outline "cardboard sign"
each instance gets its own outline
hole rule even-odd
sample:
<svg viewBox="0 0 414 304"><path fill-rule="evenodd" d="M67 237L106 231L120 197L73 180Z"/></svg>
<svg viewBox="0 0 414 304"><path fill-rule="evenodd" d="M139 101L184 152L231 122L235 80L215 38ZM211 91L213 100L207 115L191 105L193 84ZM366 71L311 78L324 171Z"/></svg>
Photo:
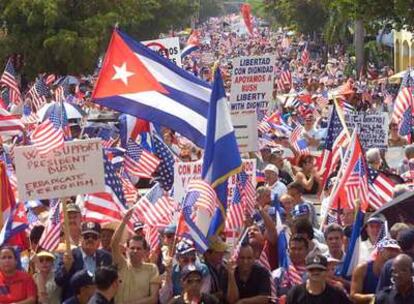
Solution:
<svg viewBox="0 0 414 304"><path fill-rule="evenodd" d="M69 142L65 142L64 148L52 151L51 153L44 155L39 154L35 146L23 146L15 148L15 158L19 197L20 201L57 198L104 191L104 176L103 153L100 139L93 139L89 140L82 140Z"/></svg>
<svg viewBox="0 0 414 304"><path fill-rule="evenodd" d="M166 38L154 40L145 41L141 42L149 48L157 52L162 56L163 56L171 61L180 67L182 66L181 59L181 52L179 42L179 38L177 37L169 37L171 38Z"/></svg>
<svg viewBox="0 0 414 304"><path fill-rule="evenodd" d="M237 58L233 60L232 78L230 99L231 107L231 111L241 111L256 110L257 107L261 110L268 110L268 103L272 100L272 96L274 83L274 76L275 56L265 55L265 56L243 57Z"/></svg>
<svg viewBox="0 0 414 304"><path fill-rule="evenodd" d="M257 112L250 112L246 113L240 112L236 112L231 114L234 129L240 153L250 152L254 152L258 151L258 143L257 120Z"/></svg>
<svg viewBox="0 0 414 304"><path fill-rule="evenodd" d="M185 194L186 189L189 182L194 179L201 179L202 161L200 160L195 162L180 162L176 161L174 165L174 198L177 202L181 202ZM247 174L251 180L254 186L256 185L256 159L243 159L244 168ZM228 201L232 202L231 201L233 197L233 191L236 181L236 176L231 176L228 181Z"/></svg>
<svg viewBox="0 0 414 304"><path fill-rule="evenodd" d="M358 135L361 142L362 146L365 150L372 148L386 149L388 144L388 133L389 119L388 114L383 112L373 113L362 113L350 114L346 114L345 119L347 126L351 134L356 126L358 129Z"/></svg>

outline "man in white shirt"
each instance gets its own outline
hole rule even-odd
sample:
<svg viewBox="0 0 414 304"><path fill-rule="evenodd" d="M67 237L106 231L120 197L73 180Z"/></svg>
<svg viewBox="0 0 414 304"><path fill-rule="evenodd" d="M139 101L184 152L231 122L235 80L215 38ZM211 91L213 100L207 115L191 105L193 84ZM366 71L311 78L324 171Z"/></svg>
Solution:
<svg viewBox="0 0 414 304"><path fill-rule="evenodd" d="M279 175L278 177L279 172L278 168L274 165L273 164L269 164L265 167L264 171L266 186L270 188L271 190L271 198L274 202L275 198L279 199L283 194L287 193L287 188L279 179Z"/></svg>
<svg viewBox="0 0 414 304"><path fill-rule="evenodd" d="M359 252L359 263L367 261L371 258L371 255L374 250L384 224L384 220L380 217L374 216L376 217L371 217L367 220L366 225L366 229L368 236L367 240L361 242Z"/></svg>

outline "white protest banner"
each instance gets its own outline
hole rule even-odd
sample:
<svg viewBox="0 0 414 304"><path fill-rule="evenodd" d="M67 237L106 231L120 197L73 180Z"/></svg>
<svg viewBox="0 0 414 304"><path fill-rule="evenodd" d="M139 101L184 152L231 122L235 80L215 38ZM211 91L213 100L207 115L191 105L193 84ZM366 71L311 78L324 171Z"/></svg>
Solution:
<svg viewBox="0 0 414 304"><path fill-rule="evenodd" d="M231 91L230 97L231 111L238 111L255 110L257 107L261 110L267 110L268 104L272 99L273 88L274 84L274 75L275 57L270 55L264 55L266 56L243 57L237 58L233 60Z"/></svg>
<svg viewBox="0 0 414 304"><path fill-rule="evenodd" d="M161 39L145 41L141 42L149 48L155 51L162 56L170 60L180 67L182 66L181 61L181 52L179 42L179 38L177 37L168 37L170 38L165 38Z"/></svg>
<svg viewBox="0 0 414 304"><path fill-rule="evenodd" d="M201 179L202 160L194 162L180 162L176 161L174 165L174 199L180 203L185 194L185 191L189 182L194 179ZM256 159L243 159L244 170L248 175L252 182L255 188L256 182ZM233 197L234 186L236 180L235 175L229 178L228 196L229 202Z"/></svg>
<svg viewBox="0 0 414 304"><path fill-rule="evenodd" d="M174 164L174 199L180 203L185 194L185 190L189 182L194 179L201 179L202 160L192 162L182 162L176 161Z"/></svg>
<svg viewBox="0 0 414 304"><path fill-rule="evenodd" d="M16 172L18 184L19 201L24 201L38 199L44 199L57 198L89 193L100 192L104 191L104 169L102 148L100 139L91 139L89 140L84 140L65 142L64 148L55 150L48 154L44 155L39 154L34 146L22 146L14 148L15 154Z"/></svg>
<svg viewBox="0 0 414 304"><path fill-rule="evenodd" d="M232 112L231 116L240 154L241 153L250 152L254 152L258 151L258 143L257 120L257 115L256 111L252 112Z"/></svg>
<svg viewBox="0 0 414 304"><path fill-rule="evenodd" d="M377 148L386 149L388 142L388 132L389 120L388 113L382 112L373 113L369 113L359 112L361 113L350 114L346 114L345 117L346 124L351 134L356 126L358 129L358 135L361 142L362 146L365 150L372 148Z"/></svg>

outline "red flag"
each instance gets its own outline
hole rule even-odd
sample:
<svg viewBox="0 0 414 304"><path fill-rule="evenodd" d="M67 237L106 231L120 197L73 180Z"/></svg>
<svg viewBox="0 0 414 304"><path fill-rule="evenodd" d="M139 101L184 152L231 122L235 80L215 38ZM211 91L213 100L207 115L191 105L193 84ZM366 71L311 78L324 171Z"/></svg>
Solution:
<svg viewBox="0 0 414 304"><path fill-rule="evenodd" d="M241 7L241 13L249 35L253 36L253 28L251 12L251 8L250 4L246 3L243 3Z"/></svg>

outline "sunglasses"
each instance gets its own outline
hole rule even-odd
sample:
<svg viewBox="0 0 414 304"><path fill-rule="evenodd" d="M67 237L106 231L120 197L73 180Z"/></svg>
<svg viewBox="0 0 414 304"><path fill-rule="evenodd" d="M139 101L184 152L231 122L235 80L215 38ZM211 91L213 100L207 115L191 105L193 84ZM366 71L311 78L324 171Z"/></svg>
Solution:
<svg viewBox="0 0 414 304"><path fill-rule="evenodd" d="M96 240L98 239L98 235L94 234L87 234L83 235L83 237L86 241L87 240L91 239Z"/></svg>
<svg viewBox="0 0 414 304"><path fill-rule="evenodd" d="M174 236L174 234L165 234L164 236L169 239L173 238Z"/></svg>
<svg viewBox="0 0 414 304"><path fill-rule="evenodd" d="M43 263L44 262L52 262L53 260L54 259L44 257L40 257L42 258L39 258L39 262Z"/></svg>

